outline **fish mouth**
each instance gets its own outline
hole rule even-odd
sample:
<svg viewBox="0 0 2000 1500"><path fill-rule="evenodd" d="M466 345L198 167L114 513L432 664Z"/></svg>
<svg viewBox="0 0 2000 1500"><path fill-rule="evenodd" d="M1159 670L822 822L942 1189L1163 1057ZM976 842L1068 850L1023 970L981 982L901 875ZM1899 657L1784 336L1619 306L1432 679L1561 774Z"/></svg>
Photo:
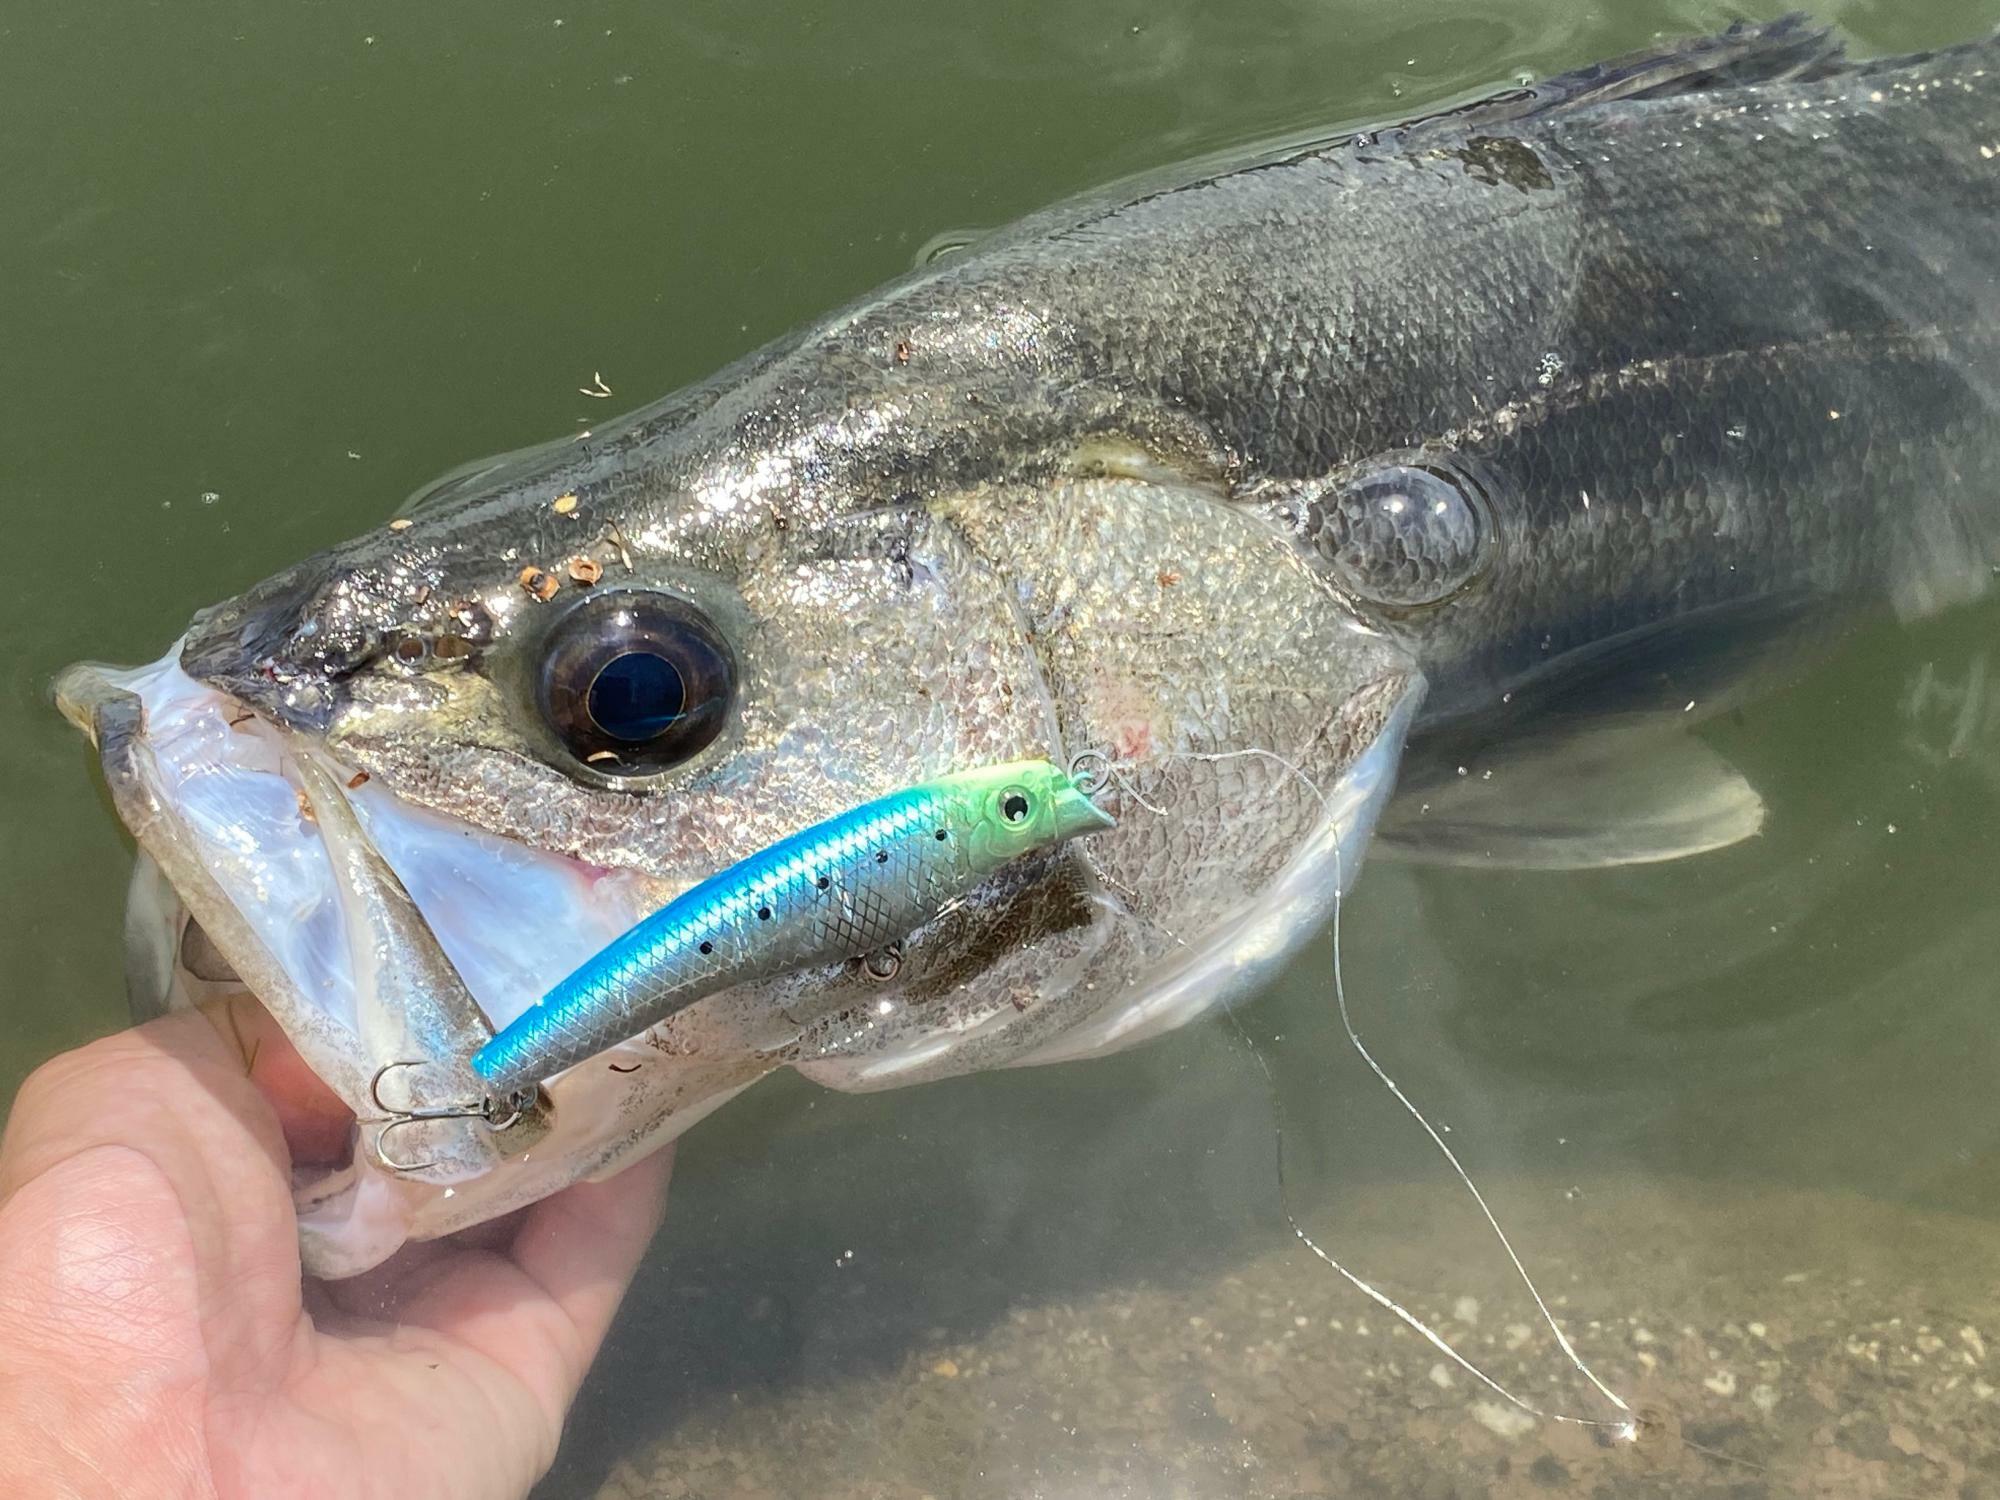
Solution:
<svg viewBox="0 0 2000 1500"><path fill-rule="evenodd" d="M159 661L133 670L85 663L62 672L54 688L58 709L95 741L114 806L141 849L127 914L128 981L137 1014L211 1004L249 992L272 1014L306 1064L357 1116L351 1160L337 1167L297 1171L294 1184L307 1270L322 1277L354 1274L380 1262L408 1239L432 1237L529 1203L582 1176L608 1171L706 1113L772 1065L750 1048L734 1049L734 1066L668 1067L658 1050L633 1042L626 1064L575 1069L550 1081L532 1120L500 1132L471 1119L400 1121L394 1111L481 1097L465 1061L490 1035L661 900L649 881L513 843L410 804L334 759L323 747L183 671L179 643Z"/></svg>
<svg viewBox="0 0 2000 1500"><path fill-rule="evenodd" d="M138 670L78 665L57 679L57 706L96 742L116 811L204 933L181 948L216 953L261 995L287 989L346 1032L366 1031L382 976L370 973L343 880L343 863L373 855L386 866L374 879L400 889L412 907L396 937L446 959L488 1026L504 1026L557 980L650 908L642 882L496 837L428 810L418 809L227 694L186 675L173 654ZM134 1004L153 1011L165 1001L158 959L143 966ZM493 941L497 917L505 917L509 938ZM215 967L200 959L190 973Z"/></svg>

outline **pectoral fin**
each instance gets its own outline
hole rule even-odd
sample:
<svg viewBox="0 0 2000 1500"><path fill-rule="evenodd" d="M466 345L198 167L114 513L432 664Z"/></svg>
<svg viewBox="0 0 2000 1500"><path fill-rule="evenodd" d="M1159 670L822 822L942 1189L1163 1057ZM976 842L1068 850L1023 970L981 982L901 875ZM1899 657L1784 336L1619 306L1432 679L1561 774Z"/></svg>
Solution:
<svg viewBox="0 0 2000 1500"><path fill-rule="evenodd" d="M1535 870L1585 869L1671 860L1730 846L1759 832L1765 815L1762 798L1738 771L1692 735L1622 725L1580 733L1554 743L1508 750L1399 793L1375 834L1376 855L1425 863Z"/></svg>

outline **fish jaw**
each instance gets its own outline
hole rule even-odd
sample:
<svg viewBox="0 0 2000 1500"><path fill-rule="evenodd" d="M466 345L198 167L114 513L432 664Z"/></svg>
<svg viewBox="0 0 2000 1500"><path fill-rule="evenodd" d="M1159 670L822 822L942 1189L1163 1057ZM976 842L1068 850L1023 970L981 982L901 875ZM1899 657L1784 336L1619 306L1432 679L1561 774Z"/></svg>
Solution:
<svg viewBox="0 0 2000 1500"><path fill-rule="evenodd" d="M471 1119L397 1123L394 1111L479 1097L465 1060L503 1022L657 900L656 890L549 853L524 849L416 809L344 772L316 746L181 671L178 645L159 662L135 670L80 664L58 678L57 706L96 742L114 805L141 848L127 935L135 996L145 1009L212 1007L248 992L267 1008L312 1070L356 1116L350 1161L334 1170L296 1175L294 1194L307 1273L332 1278L365 1272L403 1245L493 1218L654 1150L770 1068L756 1047L708 1048L707 1059L673 1059L637 1044L551 1080L531 1118L503 1132ZM198 975L185 964L193 933L207 956Z"/></svg>

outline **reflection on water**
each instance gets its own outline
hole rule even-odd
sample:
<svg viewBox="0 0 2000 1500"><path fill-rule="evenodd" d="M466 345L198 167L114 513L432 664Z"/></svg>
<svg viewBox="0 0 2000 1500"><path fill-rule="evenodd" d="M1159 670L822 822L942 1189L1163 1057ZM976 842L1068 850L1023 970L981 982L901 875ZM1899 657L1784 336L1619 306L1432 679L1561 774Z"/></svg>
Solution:
<svg viewBox="0 0 2000 1500"><path fill-rule="evenodd" d="M1370 866L1346 912L1347 979L1362 1033L1461 1153L1592 1366L1655 1421L1627 1447L1515 1416L1300 1250L1279 1217L1272 1130L1285 1127L1294 1209L1317 1237L1537 1405L1596 1415L1437 1153L1356 1061L1334 1019L1323 948L1241 1017L1277 1074L1270 1087L1227 1017L1120 1058L855 1098L781 1078L761 1086L682 1143L674 1212L587 1394L545 1496L1786 1494L1983 1495L2000 1487L1994 976L2000 927L2000 610L1987 609L1861 635L1802 684L1704 730L1771 806L1763 838L1687 864L1572 876ZM117 930L128 858L78 744L41 701L48 674L81 654L144 660L205 602L374 520L434 472L598 417L573 392L599 369L622 395L661 392L904 268L925 240L956 225L996 224L1068 191L1192 154L1336 120L1369 119L1728 20L1707 3L1363 5L1347 0L849 8L608 3L583 13L526 4L244 11L206 0L166 15L72 6L11 28L0 51L0 139L38 143L0 198L0 240L28 261L0 283L0 325L36 359L0 412L15 575L0 599L5 640L0 956L12 981L0 1082L120 1018ZM1990 5L1833 6L1868 51L1926 46L1992 25Z"/></svg>

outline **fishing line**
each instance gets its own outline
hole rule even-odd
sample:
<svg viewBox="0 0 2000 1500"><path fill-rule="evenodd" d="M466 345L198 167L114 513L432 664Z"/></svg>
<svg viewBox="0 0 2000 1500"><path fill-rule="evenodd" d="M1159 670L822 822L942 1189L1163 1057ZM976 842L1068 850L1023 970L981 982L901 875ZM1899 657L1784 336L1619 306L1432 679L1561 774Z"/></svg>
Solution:
<svg viewBox="0 0 2000 1500"><path fill-rule="evenodd" d="M1327 822L1333 844L1335 885L1331 927L1331 951L1335 1004L1349 1043L1371 1071L1424 1130L1472 1198L1569 1362L1623 1415L1617 1419L1588 1418L1544 1410L1505 1387L1465 1357L1425 1321L1340 1262L1311 1236L1292 1210L1286 1167L1282 1120L1274 1119L1274 1141L1281 1214L1300 1243L1360 1292L1395 1317L1492 1392L1519 1409L1539 1419L1610 1431L1615 1439L1630 1441L1637 1438L1641 1420L1627 1403L1591 1370L1563 1331L1484 1196L1442 1135L1364 1045L1353 1023L1344 984L1341 950L1344 867L1338 832ZM1248 758L1269 759L1303 784L1318 801L1326 820L1331 800L1304 770L1272 751L1256 747L1224 752L1168 751L1144 759L1216 762ZM1073 773L1092 774L1098 767L1139 805L1160 816L1170 815L1139 793L1121 764L1102 754L1087 754L1072 764ZM1259 1067L1276 1104L1277 1081L1268 1060L1225 997L1224 1008L1235 1031ZM1166 934L1185 948L1186 942L1170 931Z"/></svg>

